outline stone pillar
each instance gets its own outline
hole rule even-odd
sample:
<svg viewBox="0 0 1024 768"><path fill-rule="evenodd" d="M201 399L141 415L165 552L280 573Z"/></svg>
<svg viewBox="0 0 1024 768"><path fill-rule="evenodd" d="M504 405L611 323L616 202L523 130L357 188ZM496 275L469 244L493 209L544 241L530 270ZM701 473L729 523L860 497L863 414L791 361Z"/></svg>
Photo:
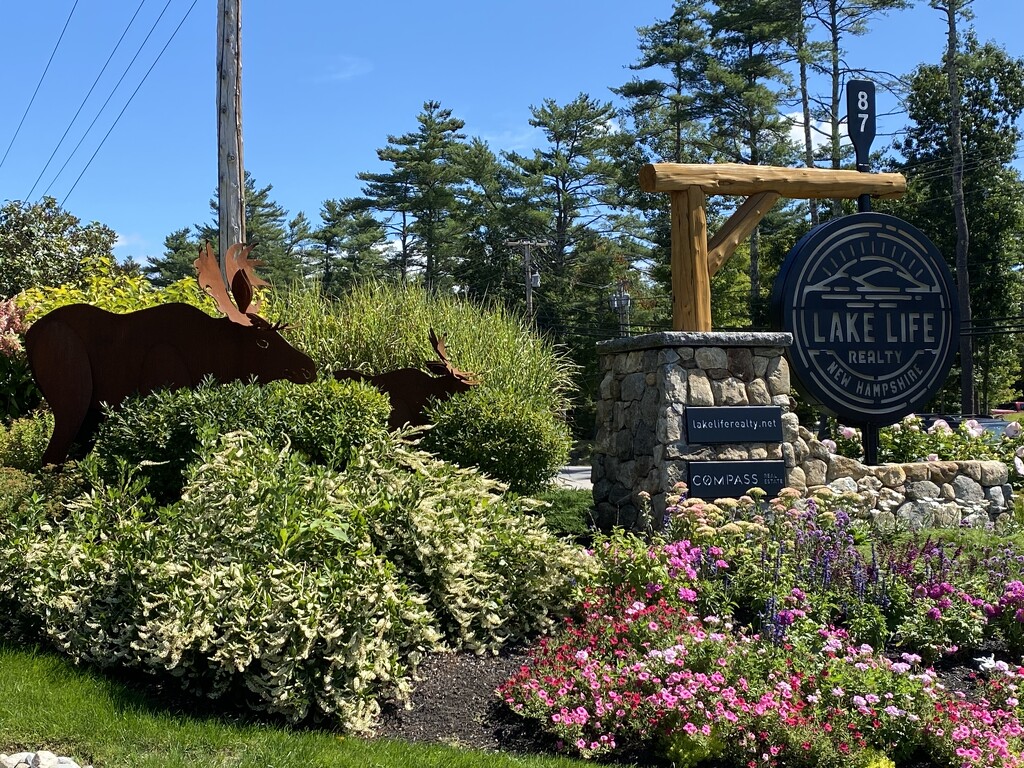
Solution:
<svg viewBox="0 0 1024 768"><path fill-rule="evenodd" d="M631 529L638 524L638 493L649 493L655 518L659 520L666 506L665 499L678 481L686 479L689 460L785 459L788 472L798 471L801 459L785 443L702 446L686 443L684 412L687 406L714 406L779 405L784 413L784 431L795 433L799 425L791 411L789 366L783 355L791 340L791 334L743 332L665 332L598 343L602 377L597 414L597 432L592 465L596 521L603 531L617 524Z"/></svg>

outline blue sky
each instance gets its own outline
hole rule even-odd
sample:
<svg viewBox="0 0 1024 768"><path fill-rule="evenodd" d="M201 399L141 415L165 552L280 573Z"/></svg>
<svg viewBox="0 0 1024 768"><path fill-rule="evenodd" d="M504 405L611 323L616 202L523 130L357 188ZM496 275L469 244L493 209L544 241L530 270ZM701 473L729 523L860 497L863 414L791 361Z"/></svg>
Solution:
<svg viewBox="0 0 1024 768"><path fill-rule="evenodd" d="M424 100L436 100L466 122L465 134L485 138L494 150L528 150L541 143L528 124L531 107L549 98L565 104L580 93L614 101L608 88L626 83L637 54L637 28L670 15L672 0L390 0L386 2L249 0L243 3L243 108L245 165L260 185L273 184L273 198L293 215L302 210L315 223L322 200L359 194L358 172L379 169L375 151L387 143L387 135L413 131ZM4 105L0 120L0 201L38 199L45 191L85 221L100 220L119 233L118 257L161 255L164 237L175 229L206 221L217 176L215 95L216 0L4 0L0 52ZM854 65L905 74L921 61L938 61L945 41L943 19L922 0L913 8L876 22L869 36L848 41L849 61ZM974 0L975 25L982 40L995 40L1016 56L1024 56L1024 0ZM138 14L89 98L84 99L136 10ZM898 115L880 124L880 131L898 129L904 122ZM39 81L66 21L68 26L43 79ZM880 98L880 111L896 106Z"/></svg>

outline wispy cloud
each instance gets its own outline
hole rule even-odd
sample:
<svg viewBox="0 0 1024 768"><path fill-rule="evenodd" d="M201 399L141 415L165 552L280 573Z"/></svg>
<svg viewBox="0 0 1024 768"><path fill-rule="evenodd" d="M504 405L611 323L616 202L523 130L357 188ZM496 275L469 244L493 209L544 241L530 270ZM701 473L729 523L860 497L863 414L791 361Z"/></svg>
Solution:
<svg viewBox="0 0 1024 768"><path fill-rule="evenodd" d="M811 129L812 140L815 150L827 147L830 143L830 137L831 128L828 122L820 121L815 121L812 118ZM804 144L804 126L802 112L793 112L785 115L790 121L789 139L802 148ZM849 143L845 130L841 128L841 143L845 144Z"/></svg>
<svg viewBox="0 0 1024 768"><path fill-rule="evenodd" d="M486 142L493 152L509 151L521 153L529 151L544 145L545 141L543 133L540 129L529 126L517 129L507 129L495 132L484 132L479 137Z"/></svg>
<svg viewBox="0 0 1024 768"><path fill-rule="evenodd" d="M136 233L117 233L115 241L113 245L113 250L126 249L130 249L139 250L144 249L147 245L147 241L145 237Z"/></svg>
<svg viewBox="0 0 1024 768"><path fill-rule="evenodd" d="M372 64L369 60L350 56L336 56L327 62L317 79L321 82L335 82L351 80L367 74L373 70Z"/></svg>

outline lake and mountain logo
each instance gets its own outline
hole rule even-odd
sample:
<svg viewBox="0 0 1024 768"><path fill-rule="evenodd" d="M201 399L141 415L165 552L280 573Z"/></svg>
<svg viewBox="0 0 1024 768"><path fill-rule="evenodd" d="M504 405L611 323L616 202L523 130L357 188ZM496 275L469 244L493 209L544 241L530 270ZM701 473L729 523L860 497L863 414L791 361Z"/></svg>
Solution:
<svg viewBox="0 0 1024 768"><path fill-rule="evenodd" d="M866 212L831 220L808 233L788 255L777 279L773 296L773 313L777 327L794 335L789 361L800 386L811 398L843 418L856 423L891 424L928 402L946 378L953 359L959 322L953 279L939 251L921 232L904 221L885 214Z"/></svg>

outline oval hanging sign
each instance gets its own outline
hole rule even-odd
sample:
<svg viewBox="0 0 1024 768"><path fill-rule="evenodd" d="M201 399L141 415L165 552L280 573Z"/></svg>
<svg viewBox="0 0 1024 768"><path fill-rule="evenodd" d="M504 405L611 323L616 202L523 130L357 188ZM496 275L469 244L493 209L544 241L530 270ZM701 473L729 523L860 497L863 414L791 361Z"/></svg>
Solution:
<svg viewBox="0 0 1024 768"><path fill-rule="evenodd" d="M945 381L953 361L959 330L959 315L954 282L941 253L920 231L906 222L884 213L864 212L838 218L816 227L798 242L786 258L773 288L772 311L776 326L794 336L789 358L793 372L807 395L849 423L884 425L894 423L928 403Z"/></svg>

